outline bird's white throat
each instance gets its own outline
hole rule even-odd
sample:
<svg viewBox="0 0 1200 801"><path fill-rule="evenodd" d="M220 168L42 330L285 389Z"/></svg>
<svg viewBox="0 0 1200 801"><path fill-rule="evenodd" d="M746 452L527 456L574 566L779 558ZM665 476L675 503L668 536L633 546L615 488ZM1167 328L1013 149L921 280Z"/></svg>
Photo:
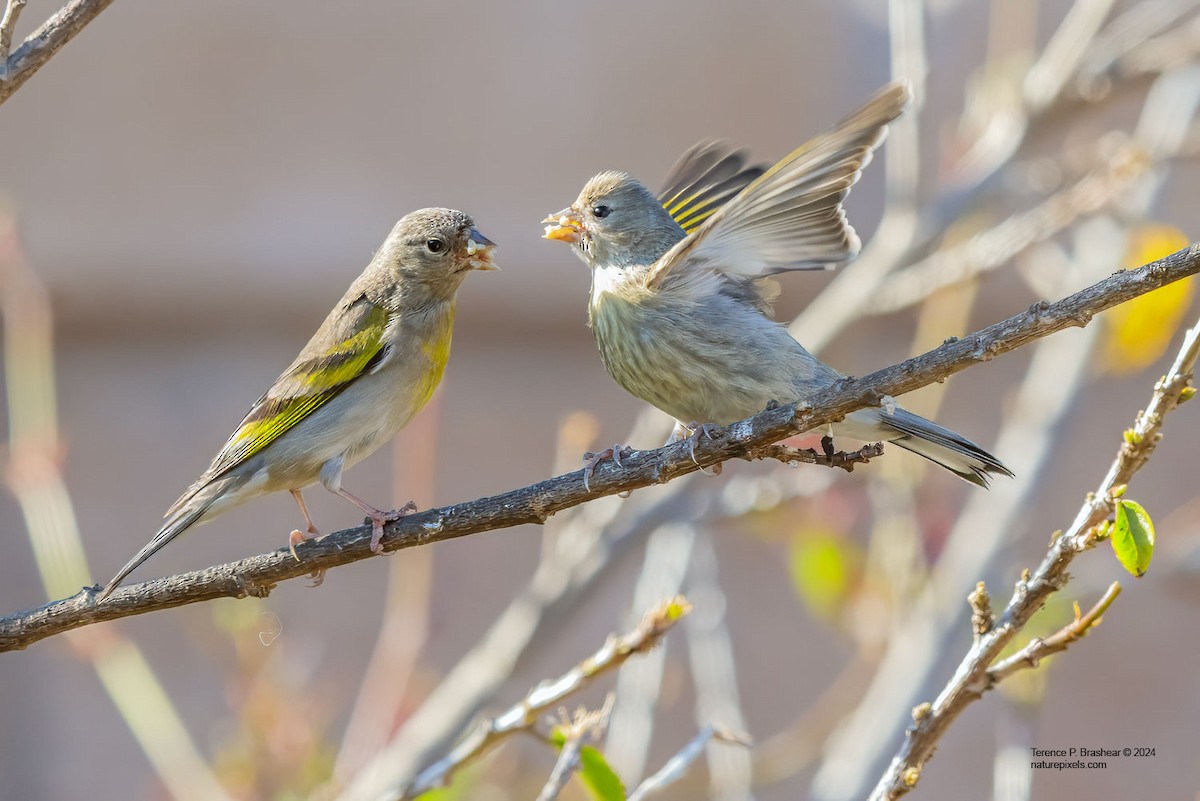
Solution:
<svg viewBox="0 0 1200 801"><path fill-rule="evenodd" d="M616 293L621 284L627 280L627 274L625 269L618 267L607 266L594 268L592 272L591 301L595 305L605 293Z"/></svg>

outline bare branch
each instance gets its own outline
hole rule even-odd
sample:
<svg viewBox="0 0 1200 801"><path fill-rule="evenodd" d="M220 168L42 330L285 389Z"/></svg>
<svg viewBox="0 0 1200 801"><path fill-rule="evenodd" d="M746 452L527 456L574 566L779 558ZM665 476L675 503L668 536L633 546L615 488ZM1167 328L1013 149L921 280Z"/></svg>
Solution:
<svg viewBox="0 0 1200 801"><path fill-rule="evenodd" d="M846 378L801 402L781 406L719 430L712 438L704 438L693 453L687 441L626 457L621 468L605 462L592 476L590 492L584 488L582 470L499 495L410 515L384 528L383 549L391 551L522 524L542 523L555 513L592 499L662 483L748 453L791 436L828 425L854 411L924 386L1065 328L1085 326L1094 315L1123 302L1200 271L1200 245L1195 245L1131 271L1121 271L1056 303L1039 302L1023 312L962 339L950 340L939 348L860 379ZM239 561L118 589L103 604L97 604L98 587L87 587L69 598L0 618L0 651L22 648L51 635L101 621L223 597L266 596L277 582L370 557L370 527L360 526L303 544L298 562L286 548Z"/></svg>
<svg viewBox="0 0 1200 801"><path fill-rule="evenodd" d="M7 79L8 67L7 63L9 56L14 29L20 14L28 0L8 0L3 16L0 20L0 81Z"/></svg>
<svg viewBox="0 0 1200 801"><path fill-rule="evenodd" d="M676 754L657 772L644 781L628 795L627 801L642 801L648 796L662 789L681 778L689 766L703 752L710 741L714 739L748 747L752 744L747 736L709 725L703 729Z"/></svg>
<svg viewBox="0 0 1200 801"><path fill-rule="evenodd" d="M395 795L404 798L412 798L444 784L456 769L483 753L504 737L532 726L541 714L561 703L564 698L580 690L596 676L623 663L632 655L650 650L676 622L691 611L691 604L682 595L661 602L647 613L637 628L622 637L612 637L596 652L567 673L552 682L545 682L536 687L522 700L497 717L484 721L446 756L421 772L409 787L396 789Z"/></svg>
<svg viewBox="0 0 1200 801"><path fill-rule="evenodd" d="M1075 184L1052 196L1036 207L1014 215L963 243L937 252L888 278L871 301L866 304L865 313L871 315L893 313L921 302L937 290L966 280L1009 263L1013 257L1032 245L1045 240L1075 223L1082 217L1097 211L1121 198L1135 181L1144 175L1151 162L1144 150L1130 142L1107 161L1107 168L1087 175Z"/></svg>
<svg viewBox="0 0 1200 801"><path fill-rule="evenodd" d="M0 103L4 102L18 89L60 49L106 8L111 4L114 0L73 0L51 17L36 30L10 55L6 47L4 52L3 73L0 77ZM14 2L10 0L6 20L12 11ZM13 23L17 13L12 13ZM11 30L7 33L11 38Z"/></svg>
<svg viewBox="0 0 1200 801"><path fill-rule="evenodd" d="M537 801L554 801L560 794L579 765L583 747L601 736L607 725L608 718L611 711L613 697L610 693L602 709L590 712L584 709L578 710L572 720L564 720L562 727L566 738L557 761L545 785L537 797Z"/></svg>
<svg viewBox="0 0 1200 801"><path fill-rule="evenodd" d="M1013 674L1023 669L1037 667L1041 660L1048 656L1065 650L1069 645L1085 636L1100 622L1101 618L1122 591L1119 582L1113 582L1104 595L1086 614L1082 614L1077 601L1075 605L1075 619L1054 634L1044 639L1035 638L1019 652L993 665L988 671L989 680L993 686Z"/></svg>
<svg viewBox="0 0 1200 801"><path fill-rule="evenodd" d="M914 723L894 758L870 796L871 801L891 801L914 788L924 766L952 722L967 707L994 686L997 677L989 670L1001 652L1052 594L1062 588L1070 578L1066 570L1076 555L1093 547L1100 537L1102 526L1115 509L1115 497L1146 462L1162 435L1161 430L1166 415L1195 393L1191 383L1195 363L1200 352L1200 322L1188 332L1170 372L1156 384L1151 402L1130 430L1126 431L1118 454L1097 490L1089 496L1069 529L1055 539L1037 570L1018 581L1012 597L995 625L978 638L936 700L914 711ZM1112 601L1108 599L1074 625L1086 630ZM1015 669L1007 660L996 667L1002 677ZM1064 648L1071 633L1055 635Z"/></svg>

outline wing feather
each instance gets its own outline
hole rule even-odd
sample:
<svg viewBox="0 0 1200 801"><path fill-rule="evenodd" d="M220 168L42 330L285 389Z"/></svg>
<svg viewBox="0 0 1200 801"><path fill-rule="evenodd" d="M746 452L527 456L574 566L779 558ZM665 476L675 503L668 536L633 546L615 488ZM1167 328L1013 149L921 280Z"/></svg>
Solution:
<svg viewBox="0 0 1200 801"><path fill-rule="evenodd" d="M884 139L888 124L902 112L912 96L907 80L887 85L869 101L827 133L810 140L749 183L736 196L715 210L665 255L647 272L647 285L653 287L671 279L672 274L694 268L711 269L752 281L788 270L819 269L854 258L860 247L860 240L847 221L841 204Z"/></svg>
<svg viewBox="0 0 1200 801"><path fill-rule="evenodd" d="M207 484L250 459L346 389L355 379L379 365L386 356L385 335L390 319L390 313L359 295L345 298L331 313L294 362L282 373L269 390L256 401L205 472L167 511L168 516L183 505Z"/></svg>
<svg viewBox="0 0 1200 801"><path fill-rule="evenodd" d="M706 139L684 153L672 168L658 197L664 208L686 232L692 231L726 202L763 174L765 167L757 165L745 167L746 151L731 149L727 143Z"/></svg>

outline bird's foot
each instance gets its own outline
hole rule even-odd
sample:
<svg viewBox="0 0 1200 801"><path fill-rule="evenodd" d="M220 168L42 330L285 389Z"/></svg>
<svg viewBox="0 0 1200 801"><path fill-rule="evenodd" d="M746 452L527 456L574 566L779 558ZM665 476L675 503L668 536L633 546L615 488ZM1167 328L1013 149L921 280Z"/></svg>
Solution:
<svg viewBox="0 0 1200 801"><path fill-rule="evenodd" d="M309 535L313 535L314 538L320 539L320 534L316 527L310 523L307 534L297 529L292 531L289 536L289 549L293 558L297 561L301 561L296 549L298 545L310 539ZM318 568L308 575L311 580L310 587L315 587L319 586L323 583L326 572L324 568Z"/></svg>
<svg viewBox="0 0 1200 801"><path fill-rule="evenodd" d="M598 452L587 452L583 454L584 485L586 491L590 492L590 480L597 466L606 460L610 460L619 468L623 467L621 460L635 452L630 446L617 443L610 447Z"/></svg>
<svg viewBox="0 0 1200 801"><path fill-rule="evenodd" d="M371 551L375 554L380 554L383 550L381 542L383 534L383 526L401 519L410 512L415 512L418 508L414 501L409 500L404 506L397 509L386 511L374 510L374 512L368 512L368 519L371 523L372 527Z"/></svg>
<svg viewBox="0 0 1200 801"><path fill-rule="evenodd" d="M713 424L701 423L694 422L685 427L692 432L687 438L689 455L693 462L699 466L695 453L696 446L701 438L714 439L716 431L721 427ZM711 473L701 466L700 471L706 475L717 476L722 472L722 465L718 463L713 465Z"/></svg>

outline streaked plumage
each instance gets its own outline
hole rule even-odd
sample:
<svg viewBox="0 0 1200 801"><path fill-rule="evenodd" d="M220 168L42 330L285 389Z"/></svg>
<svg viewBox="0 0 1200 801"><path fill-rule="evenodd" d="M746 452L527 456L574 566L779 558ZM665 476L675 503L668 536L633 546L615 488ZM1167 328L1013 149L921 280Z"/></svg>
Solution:
<svg viewBox="0 0 1200 801"><path fill-rule="evenodd" d="M252 498L274 491L293 491L311 533L315 533L299 491L317 481L361 507L374 521L373 549L378 550L383 522L400 514L376 510L341 488L342 472L389 440L424 406L439 383L449 354L458 288L468 271L496 269L491 260L492 243L476 231L469 215L448 209L423 209L404 217L290 366L255 403L208 468L169 509L161 531L106 585L101 601L135 568L180 533Z"/></svg>
<svg viewBox="0 0 1200 801"><path fill-rule="evenodd" d="M802 400L839 379L842 375L811 355L770 317L779 286L770 276L785 271L827 268L855 258L861 241L847 221L842 203L885 136L886 126L904 110L911 95L905 81L888 86L832 130L806 143L766 171L746 170L746 181L731 195L724 183L743 173L741 153L725 162L725 150L707 143L692 149L672 173L671 186L657 197L633 177L621 172L603 172L588 182L572 206L547 219L546 237L570 242L592 270L589 318L604 365L620 386L676 418L675 438L697 424L728 424L762 411L769 403ZM835 433L866 441L886 440L918 453L974 483L985 486L990 473L1011 474L997 459L957 434L902 409L865 409L832 426ZM689 197L704 196L700 210L687 213ZM713 171L706 186L704 169Z"/></svg>

